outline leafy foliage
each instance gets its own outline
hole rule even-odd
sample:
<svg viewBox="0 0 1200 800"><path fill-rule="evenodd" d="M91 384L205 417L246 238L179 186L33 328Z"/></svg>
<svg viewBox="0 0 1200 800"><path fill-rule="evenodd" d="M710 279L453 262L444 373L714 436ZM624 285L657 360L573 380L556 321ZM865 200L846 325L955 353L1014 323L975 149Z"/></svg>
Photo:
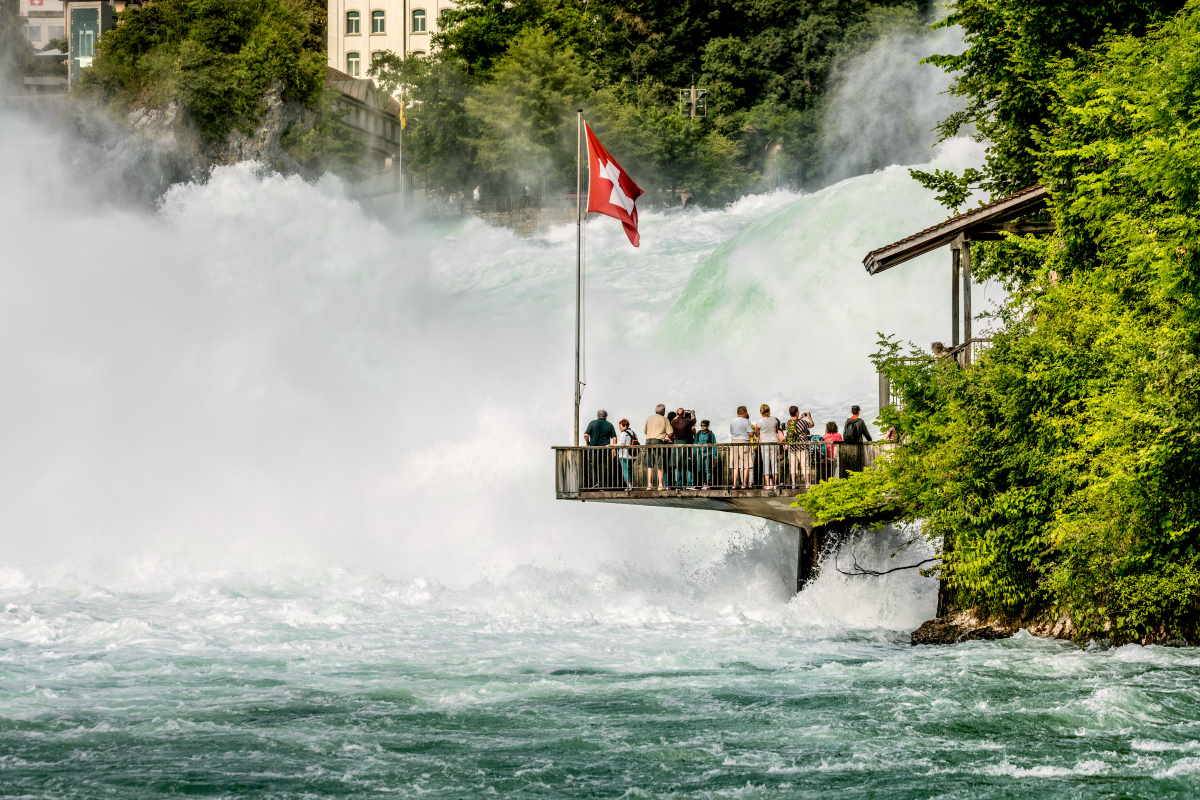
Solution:
<svg viewBox="0 0 1200 800"><path fill-rule="evenodd" d="M438 52L431 60L463 76L471 90L447 105L434 76L384 58L375 74L395 85L404 71L408 96L414 100L412 142L437 162L429 165L430 184L451 192L484 182L503 192L536 182L552 190L568 189L573 170L562 168L574 160L573 109L584 106L591 122L656 198L667 200L683 189L702 200L723 202L753 188L802 183L814 169L819 102L837 58L900 25L917 26L927 0L733 0L689 0L673 4L623 0L468 0L443 13ZM415 144L423 137L448 135L414 123L419 116L461 115L464 110L471 121L451 130L466 161L449 147ZM707 114L692 119L680 103L679 91L694 83L707 91ZM457 185L436 176L449 174Z"/></svg>
<svg viewBox="0 0 1200 800"><path fill-rule="evenodd" d="M884 342L877 357L904 399L904 407L883 410L883 424L895 424L906 445L871 475L817 489L798 501L824 519L848 519L860 514L921 521L926 535L947 542L941 572L960 604L1020 618L1052 610L1069 613L1082 637L1104 636L1117 641L1196 638L1200 631L1200 220L1200 2L1194 0L1174 17L1144 34L1119 36L1093 50L1061 61L1044 91L1055 98L1028 168L1051 189L1057 234L1044 239L1021 238L973 247L1014 292L1002 313L1003 328L979 363L967 369Z"/></svg>
<svg viewBox="0 0 1200 800"><path fill-rule="evenodd" d="M967 100L966 108L945 120L940 129L948 137L968 126L989 145L986 170L988 188L1005 194L1037 182L1033 157L1036 138L1047 130L1055 97L1054 82L1056 66L1064 57L1083 57L1107 35L1118 33L1142 34L1148 26L1167 17L1183 5L1183 0L1103 0L1097 3L1074 0L956 0L951 14L940 25L963 27L968 47L960 54L942 54L929 59L957 76L952 91Z"/></svg>
<svg viewBox="0 0 1200 800"><path fill-rule="evenodd" d="M87 75L90 86L114 101L160 105L176 100L205 143L221 142L233 130L251 131L260 117L268 91L278 91L283 101L319 107L324 73L324 11L310 0L158 0L150 4L128 7L117 27L101 38L97 60Z"/></svg>

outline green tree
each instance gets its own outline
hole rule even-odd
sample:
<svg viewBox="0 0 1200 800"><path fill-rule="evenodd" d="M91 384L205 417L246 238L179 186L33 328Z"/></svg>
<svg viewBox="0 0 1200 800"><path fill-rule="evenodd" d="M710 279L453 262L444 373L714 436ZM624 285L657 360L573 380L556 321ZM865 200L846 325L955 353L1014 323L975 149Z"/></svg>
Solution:
<svg viewBox="0 0 1200 800"><path fill-rule="evenodd" d="M575 169L576 128L574 111L591 95L592 80L572 49L561 45L553 35L539 28L531 28L520 34L506 53L494 66L491 80L475 89L465 100L466 115L473 121L477 134L469 141L475 149L477 162L485 171L507 178L511 186L540 184L545 179L566 188Z"/></svg>
<svg viewBox="0 0 1200 800"><path fill-rule="evenodd" d="M1018 237L972 247L1013 290L991 349L969 370L884 341L877 361L898 387L904 407L883 409L882 424L896 426L905 445L875 469L819 488L798 501L823 520L921 520L925 535L953 543L940 568L959 605L1020 618L1046 613L1068 613L1082 638L1101 636L1120 641L1200 638L1200 346L1200 101L1200 0L1192 0L1178 15L1140 35L1127 34L1061 62L1042 90L1053 98L1030 156L1032 176L1050 187L1056 234L1042 239Z"/></svg>
<svg viewBox="0 0 1200 800"><path fill-rule="evenodd" d="M1148 26L1169 16L1183 5L1183 0L1104 0L1100 2L1078 2L1074 0L957 0L950 15L941 24L963 28L968 47L961 53L933 56L930 61L957 75L952 91L967 100L965 109L946 120L940 128L944 136L953 136L969 125L988 146L986 187L999 192L1011 192L1036 182L1033 157L1036 137L1047 130L1054 98L1053 79L1058 61L1069 56L1080 57L1108 36L1121 33L1141 34Z"/></svg>
<svg viewBox="0 0 1200 800"><path fill-rule="evenodd" d="M251 131L260 117L268 92L278 91L282 100L319 109L324 75L323 17L312 0L159 0L150 4L129 7L122 15L121 23L101 39L96 62L87 74L89 86L114 102L162 105L175 100L206 144L222 142L232 130Z"/></svg>
<svg viewBox="0 0 1200 800"><path fill-rule="evenodd" d="M475 167L475 151L472 141L478 134L478 123L466 112L466 100L471 88L468 77L457 61L415 57L403 59L391 52L378 53L369 73L383 89L406 104L407 127L404 133L405 158L409 170L424 187L446 194L467 191L480 179Z"/></svg>

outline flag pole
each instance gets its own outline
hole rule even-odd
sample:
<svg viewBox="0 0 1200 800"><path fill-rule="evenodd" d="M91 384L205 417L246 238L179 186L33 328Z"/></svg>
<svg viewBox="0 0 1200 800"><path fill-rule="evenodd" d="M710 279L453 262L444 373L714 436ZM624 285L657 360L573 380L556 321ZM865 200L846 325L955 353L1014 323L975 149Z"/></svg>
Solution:
<svg viewBox="0 0 1200 800"><path fill-rule="evenodd" d="M577 145L576 150L577 176L576 197L577 201L576 216L577 238L576 257L576 275L575 298L576 302L575 325L575 363L574 386L574 446L578 447L580 443L581 370L582 310L582 257L581 253L582 231L582 172L581 155L583 123L582 118L582 109L577 109Z"/></svg>

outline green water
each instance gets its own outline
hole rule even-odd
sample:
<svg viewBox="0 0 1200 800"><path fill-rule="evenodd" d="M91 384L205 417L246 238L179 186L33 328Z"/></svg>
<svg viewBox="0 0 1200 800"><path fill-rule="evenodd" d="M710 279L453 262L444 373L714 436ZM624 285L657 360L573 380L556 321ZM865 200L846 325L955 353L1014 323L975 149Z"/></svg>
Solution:
<svg viewBox="0 0 1200 800"><path fill-rule="evenodd" d="M0 623L0 797L437 797L1191 797L1200 785L1200 651L1154 648L1087 649L1026 637L946 648L912 648L904 631L856 629L818 618L804 601L738 607L694 590L679 595L626 585L599 591L590 576L543 573L534 580L454 592L430 585L349 576L306 582L189 581L183 588L120 590L90 585L8 587Z"/></svg>

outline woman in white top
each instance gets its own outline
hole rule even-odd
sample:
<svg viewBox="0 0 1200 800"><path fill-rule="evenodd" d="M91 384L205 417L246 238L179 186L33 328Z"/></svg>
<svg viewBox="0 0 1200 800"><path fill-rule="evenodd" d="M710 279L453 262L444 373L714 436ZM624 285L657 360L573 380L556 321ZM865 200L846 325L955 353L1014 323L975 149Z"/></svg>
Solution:
<svg viewBox="0 0 1200 800"><path fill-rule="evenodd" d="M742 488L750 488L753 458L752 449L749 444L752 425L746 406L739 406L736 411L737 415L730 425L731 456L730 460L732 475L732 485L733 489Z"/></svg>
<svg viewBox="0 0 1200 800"><path fill-rule="evenodd" d="M779 456L779 444L782 432L779 420L770 414L770 407L765 403L760 405L761 418L756 426L759 430L760 454L763 476L763 489L775 489L778 474Z"/></svg>

